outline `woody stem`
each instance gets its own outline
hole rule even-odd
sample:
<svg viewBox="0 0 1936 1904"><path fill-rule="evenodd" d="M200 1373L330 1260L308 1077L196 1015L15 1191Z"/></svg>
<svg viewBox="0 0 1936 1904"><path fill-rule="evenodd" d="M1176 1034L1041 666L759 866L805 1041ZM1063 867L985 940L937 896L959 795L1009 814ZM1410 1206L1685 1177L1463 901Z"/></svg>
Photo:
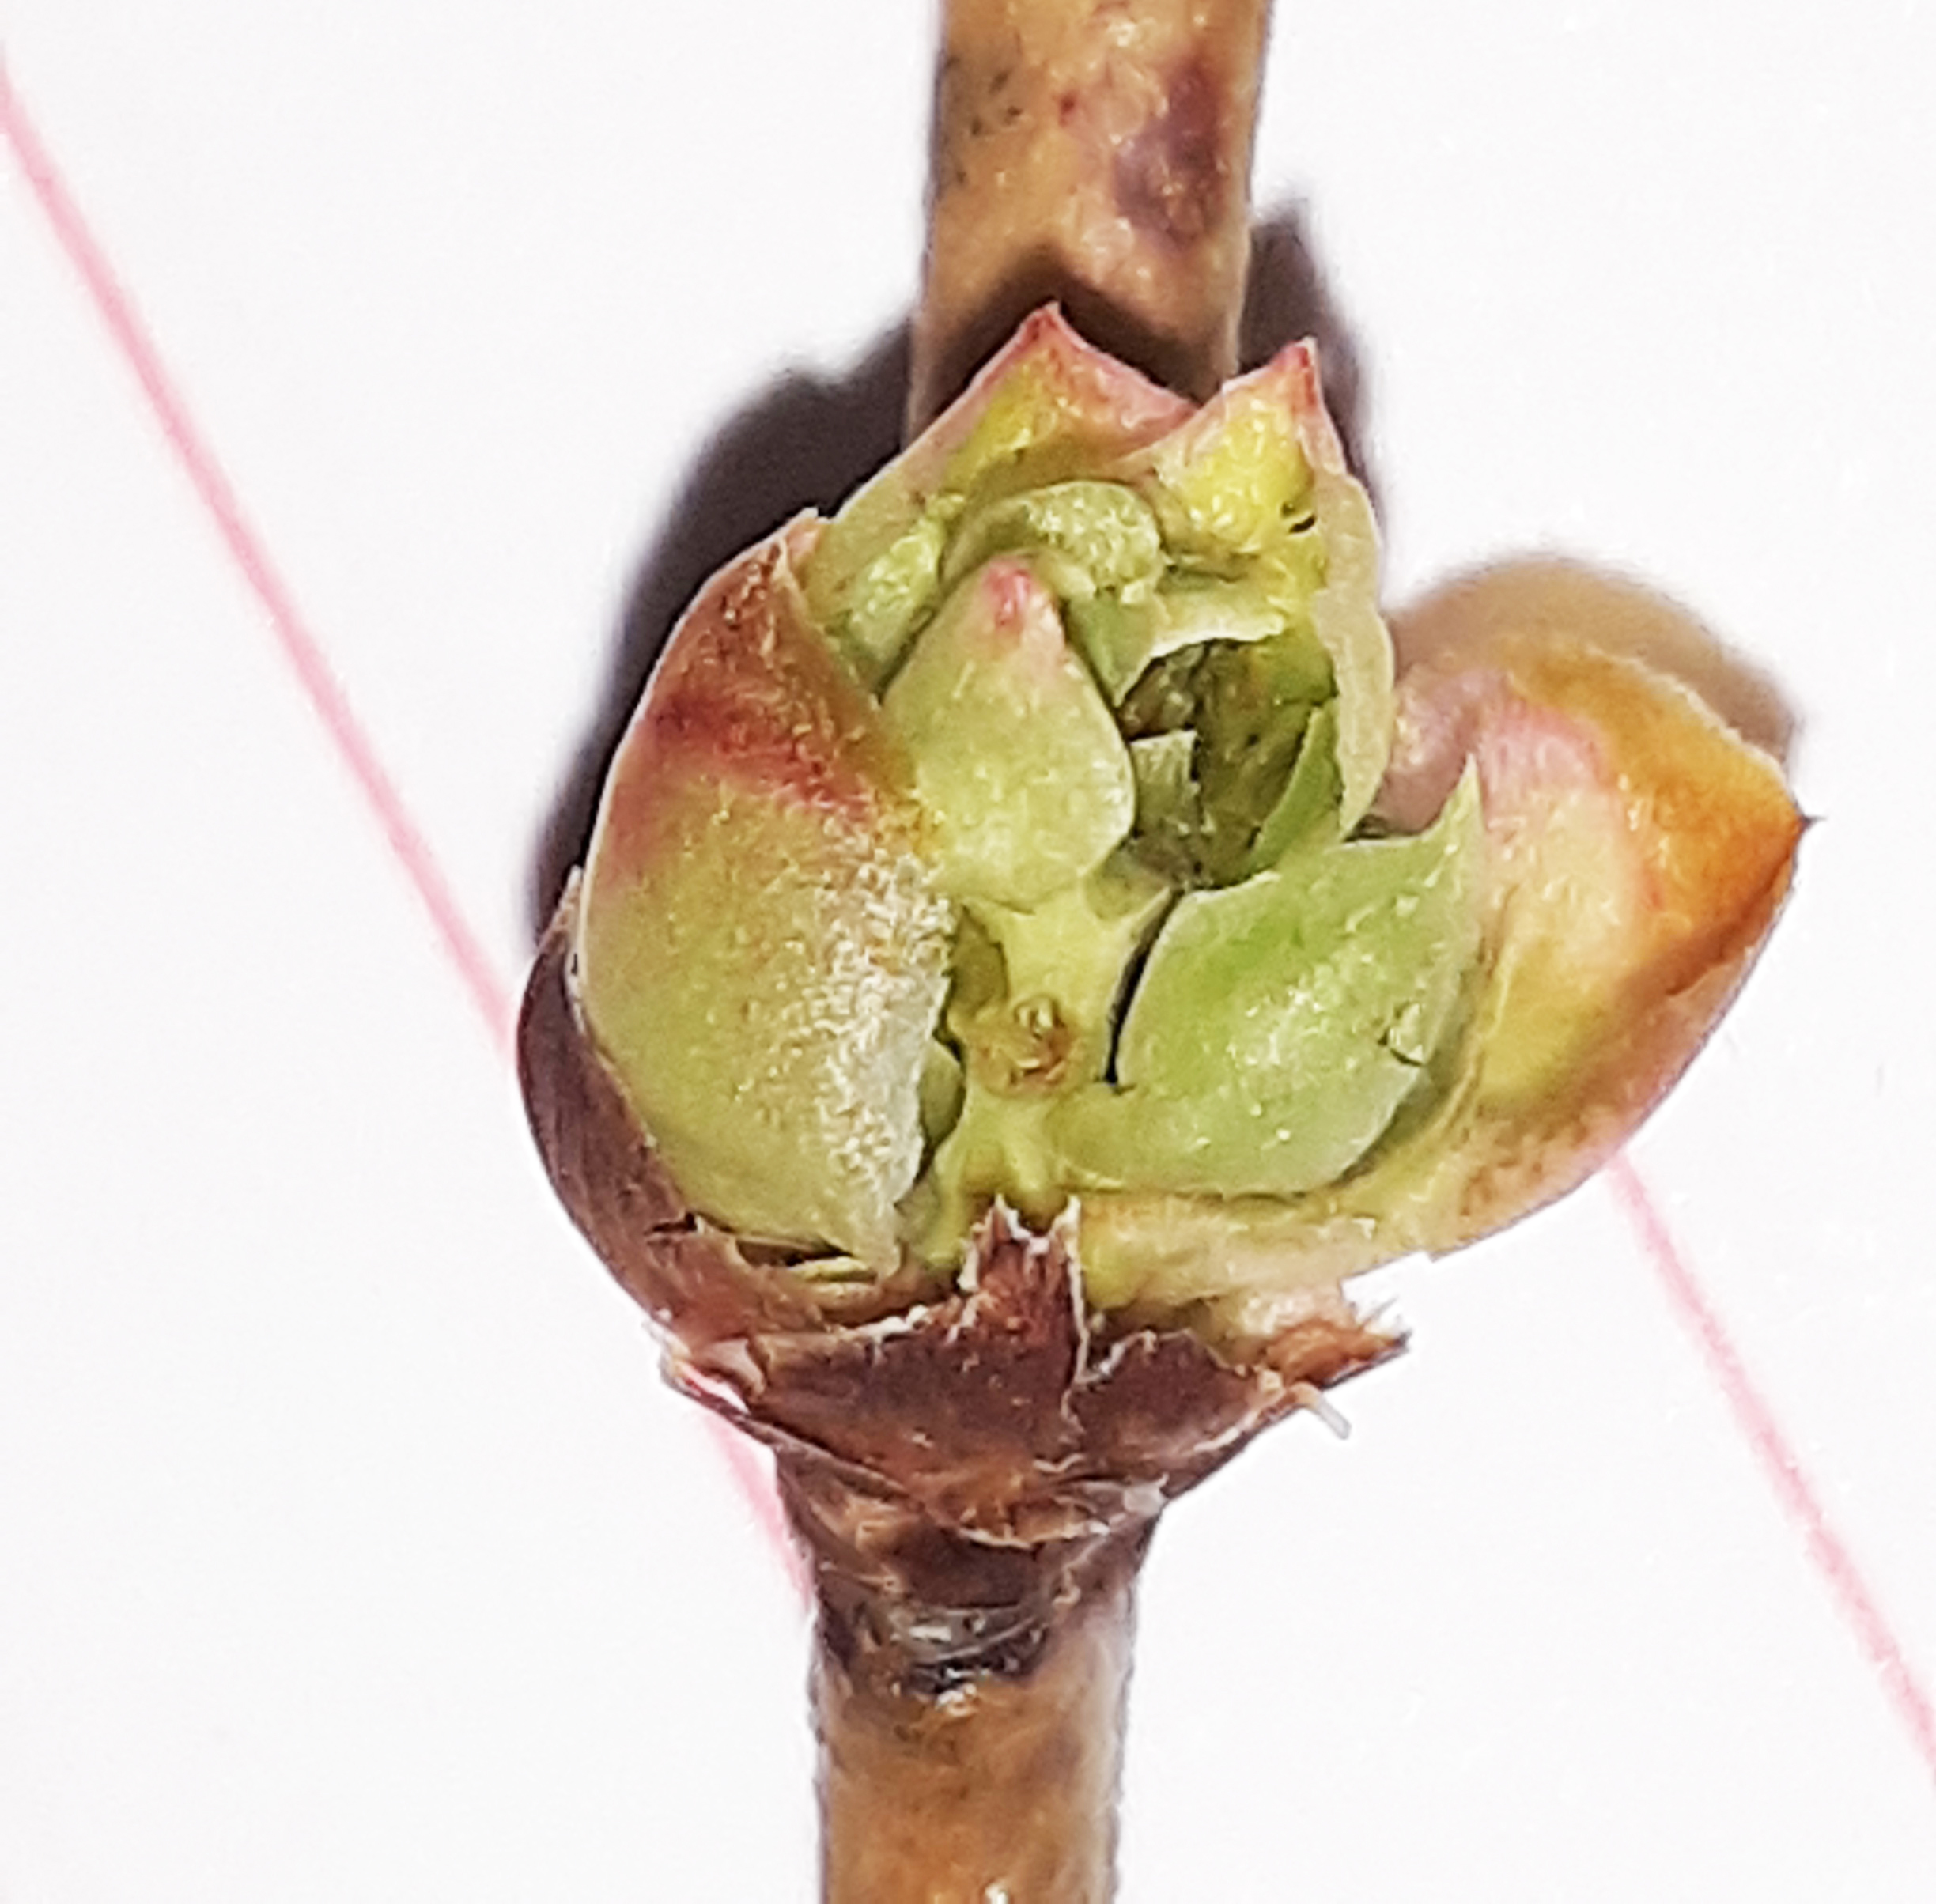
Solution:
<svg viewBox="0 0 1936 1904"><path fill-rule="evenodd" d="M820 1743L823 1904L1106 1904L1114 1894L1116 1816L1136 1581L1151 1524L1135 1522L1102 1537L1022 1547L984 1546L934 1528L886 1551L866 1551L853 1538L870 1521L865 1507L819 1472L792 1471L781 1462L781 1491L813 1563L818 1611L812 1694Z"/></svg>
<svg viewBox="0 0 1936 1904"><path fill-rule="evenodd" d="M1052 298L1092 341L1182 393L1202 400L1233 372L1248 254L1250 162L1269 0L944 0L932 151L928 251L914 336L909 420L912 432L939 412L1029 310Z"/></svg>

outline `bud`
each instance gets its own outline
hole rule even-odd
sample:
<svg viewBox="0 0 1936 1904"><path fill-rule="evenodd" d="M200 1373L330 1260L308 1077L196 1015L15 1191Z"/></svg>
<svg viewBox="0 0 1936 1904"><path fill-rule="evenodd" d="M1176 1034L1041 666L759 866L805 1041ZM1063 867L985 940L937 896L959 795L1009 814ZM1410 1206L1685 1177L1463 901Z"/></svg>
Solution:
<svg viewBox="0 0 1936 1904"><path fill-rule="evenodd" d="M1219 1354L1251 1356L1348 1275L1401 1253L1455 1248L1571 1188L1631 1129L1699 1046L1767 928L1786 886L1801 824L1775 766L1622 635L1673 611L1575 570L1564 594L1500 574L1416 618L1402 682L1377 609L1375 531L1322 405L1311 351L1296 346L1196 410L1095 351L1048 311L1034 317L962 399L830 522L804 517L715 578L678 629L616 757L568 931L577 1025L685 1212L792 1283L793 1303L845 1313L954 1291L996 1205L1064 1237L1083 1306L1126 1326L1187 1324Z"/></svg>

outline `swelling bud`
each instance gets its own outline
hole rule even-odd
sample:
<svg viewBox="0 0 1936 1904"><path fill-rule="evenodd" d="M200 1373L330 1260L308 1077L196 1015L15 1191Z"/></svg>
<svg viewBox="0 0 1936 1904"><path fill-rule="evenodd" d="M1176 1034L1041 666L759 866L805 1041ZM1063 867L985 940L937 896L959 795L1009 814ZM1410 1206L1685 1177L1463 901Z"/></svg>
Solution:
<svg viewBox="0 0 1936 1904"><path fill-rule="evenodd" d="M1719 651L1674 610L1581 571L1534 602L1522 572L1500 572L1425 607L1406 625L1402 674L1377 604L1376 532L1322 406L1311 351L1297 346L1196 408L1146 383L1040 312L955 403L829 522L804 516L716 577L676 630L615 759L582 882L565 914L575 1022L689 1218L816 1303L887 1310L974 1286L979 1237L998 1207L1060 1240L1085 1309L1116 1328L1186 1326L1219 1353L1251 1355L1334 1297L1340 1279L1400 1254L1456 1248L1571 1188L1632 1127L1700 1045L1785 893L1801 823L1773 761L1728 725L1636 628L1670 625L1716 680Z"/></svg>

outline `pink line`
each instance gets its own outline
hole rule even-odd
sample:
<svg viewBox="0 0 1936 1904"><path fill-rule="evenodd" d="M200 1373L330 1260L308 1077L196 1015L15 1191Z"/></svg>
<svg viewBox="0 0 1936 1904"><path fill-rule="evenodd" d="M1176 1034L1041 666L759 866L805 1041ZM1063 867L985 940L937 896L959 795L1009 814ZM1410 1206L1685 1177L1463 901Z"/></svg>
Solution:
<svg viewBox="0 0 1936 1904"><path fill-rule="evenodd" d="M434 856L374 750L286 586L244 514L219 461L193 422L152 341L0 66L0 127L47 221L123 360L134 375L164 436L248 584L265 610L284 657L380 829L395 859L415 890L467 993L501 1051L509 1052L513 1020L509 994L464 916Z"/></svg>
<svg viewBox="0 0 1936 1904"><path fill-rule="evenodd" d="M376 822L389 849L424 903L441 945L496 1046L509 1056L515 1022L511 995L463 913L436 858L361 727L315 637L250 523L214 451L195 425L138 315L26 113L0 61L0 134L12 149L38 204L122 357L134 373L167 442L247 583L266 611L282 652ZM797 1583L804 1583L769 1476L735 1432L709 1415L705 1422L755 1521Z"/></svg>
<svg viewBox="0 0 1936 1904"><path fill-rule="evenodd" d="M1692 1335L1745 1439L1880 1678L1927 1770L1936 1778L1936 1712L1843 1541L1830 1525L1819 1498L1767 1401L1751 1381L1727 1329L1702 1290L1635 1167L1624 1152L1607 1167L1607 1179L1618 1203L1677 1313Z"/></svg>
<svg viewBox="0 0 1936 1904"><path fill-rule="evenodd" d="M706 1422L759 1530L804 1601L811 1599L813 1588L807 1563L788 1525L770 1466L770 1458L747 1437L709 1411L704 1411Z"/></svg>

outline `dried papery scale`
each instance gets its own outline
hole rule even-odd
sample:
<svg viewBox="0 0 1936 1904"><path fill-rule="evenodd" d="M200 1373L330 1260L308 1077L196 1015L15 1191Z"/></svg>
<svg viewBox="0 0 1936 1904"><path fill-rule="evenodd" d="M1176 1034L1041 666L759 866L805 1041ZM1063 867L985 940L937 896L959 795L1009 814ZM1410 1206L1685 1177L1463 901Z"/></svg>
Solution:
<svg viewBox="0 0 1936 1904"><path fill-rule="evenodd" d="M954 2L945 10L935 210L911 410L926 419L1028 289L1054 289L1176 386L1148 380L1042 309L830 523L803 516L715 576L677 628L615 759L590 855L540 948L520 1022L520 1065L538 1146L571 1217L654 1323L673 1385L768 1447L814 1582L826 1896L835 1904L1099 1904L1113 1893L1116 1797L1137 1571L1162 1509L1269 1426L1397 1350L1393 1328L1352 1305L1345 1279L1393 1256L1459 1248L1571 1188L1657 1101L1726 1006L1786 894L1800 824L1741 673L1677 610L1584 571L1499 571L1427 604L1401 629L1401 674L1377 610L1376 536L1301 346L1227 386L1261 8ZM964 137L1001 157L956 164ZM973 100L1015 108L993 128Z"/></svg>

